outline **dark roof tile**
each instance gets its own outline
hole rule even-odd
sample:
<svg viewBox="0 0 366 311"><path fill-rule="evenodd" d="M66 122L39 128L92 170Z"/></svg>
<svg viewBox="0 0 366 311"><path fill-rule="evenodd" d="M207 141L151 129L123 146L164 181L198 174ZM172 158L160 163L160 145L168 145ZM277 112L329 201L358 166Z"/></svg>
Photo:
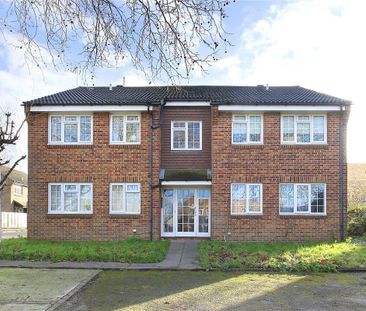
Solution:
<svg viewBox="0 0 366 311"><path fill-rule="evenodd" d="M80 87L64 91L43 97L24 102L28 105L125 105L144 104L148 103L158 104L163 99L169 100L204 101L210 101L215 104L350 104L349 101L298 86L279 86L271 87L267 90L265 86L211 86L168 86L131 87L115 86L110 91L109 87Z"/></svg>

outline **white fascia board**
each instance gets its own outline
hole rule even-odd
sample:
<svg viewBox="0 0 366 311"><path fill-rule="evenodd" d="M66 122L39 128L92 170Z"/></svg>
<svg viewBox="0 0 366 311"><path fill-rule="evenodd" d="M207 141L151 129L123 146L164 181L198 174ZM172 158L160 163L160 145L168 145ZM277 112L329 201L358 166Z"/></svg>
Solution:
<svg viewBox="0 0 366 311"><path fill-rule="evenodd" d="M31 112L109 112L130 111L148 111L148 107L145 105L46 105L44 106L31 106L30 109Z"/></svg>
<svg viewBox="0 0 366 311"><path fill-rule="evenodd" d="M161 184L163 186L205 186L213 184L210 182L212 181L162 181Z"/></svg>
<svg viewBox="0 0 366 311"><path fill-rule="evenodd" d="M187 107L195 107L206 106L210 106L211 103L206 101L167 101L165 105L165 106L170 107L179 107L183 106Z"/></svg>
<svg viewBox="0 0 366 311"><path fill-rule="evenodd" d="M341 106L336 105L219 105L218 108L219 111L339 111Z"/></svg>

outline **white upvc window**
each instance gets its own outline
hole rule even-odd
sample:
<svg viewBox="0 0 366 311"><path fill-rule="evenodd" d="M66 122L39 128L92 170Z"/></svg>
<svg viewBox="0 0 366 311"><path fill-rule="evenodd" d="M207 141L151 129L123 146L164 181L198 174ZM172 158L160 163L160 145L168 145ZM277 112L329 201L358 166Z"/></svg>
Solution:
<svg viewBox="0 0 366 311"><path fill-rule="evenodd" d="M232 117L232 144L259 144L263 143L263 115L245 114L234 114Z"/></svg>
<svg viewBox="0 0 366 311"><path fill-rule="evenodd" d="M233 183L231 185L231 215L263 214L262 201L262 184Z"/></svg>
<svg viewBox="0 0 366 311"><path fill-rule="evenodd" d="M141 210L141 202L140 183L110 183L110 214L140 214Z"/></svg>
<svg viewBox="0 0 366 311"><path fill-rule="evenodd" d="M110 119L110 144L140 144L140 132L141 124L140 120L142 115L135 113L129 114L111 114Z"/></svg>
<svg viewBox="0 0 366 311"><path fill-rule="evenodd" d="M21 185L15 184L14 187L14 194L20 196L23 194L23 186Z"/></svg>
<svg viewBox="0 0 366 311"><path fill-rule="evenodd" d="M171 150L202 150L202 121L171 121Z"/></svg>
<svg viewBox="0 0 366 311"><path fill-rule="evenodd" d="M296 115L292 114L287 115L281 115L281 144L327 144L327 118L325 114L313 114L315 115L304 114Z"/></svg>
<svg viewBox="0 0 366 311"><path fill-rule="evenodd" d="M93 202L92 183L49 183L48 188L48 214L93 214Z"/></svg>
<svg viewBox="0 0 366 311"><path fill-rule="evenodd" d="M93 119L92 114L59 114L55 115L51 114L49 118L48 138L49 144L91 144L93 139L93 125L92 127Z"/></svg>
<svg viewBox="0 0 366 311"><path fill-rule="evenodd" d="M280 214L311 214L326 215L326 185L321 183L302 184L284 183L280 185Z"/></svg>

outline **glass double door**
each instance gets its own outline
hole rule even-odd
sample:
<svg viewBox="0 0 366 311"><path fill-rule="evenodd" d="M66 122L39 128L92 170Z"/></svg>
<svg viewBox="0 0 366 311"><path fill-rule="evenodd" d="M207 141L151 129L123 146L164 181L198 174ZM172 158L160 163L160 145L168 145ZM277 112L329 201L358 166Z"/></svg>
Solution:
<svg viewBox="0 0 366 311"><path fill-rule="evenodd" d="M162 204L162 236L181 236L192 237L197 236L206 237L210 236L210 189L202 188L170 188L168 189L163 189Z"/></svg>

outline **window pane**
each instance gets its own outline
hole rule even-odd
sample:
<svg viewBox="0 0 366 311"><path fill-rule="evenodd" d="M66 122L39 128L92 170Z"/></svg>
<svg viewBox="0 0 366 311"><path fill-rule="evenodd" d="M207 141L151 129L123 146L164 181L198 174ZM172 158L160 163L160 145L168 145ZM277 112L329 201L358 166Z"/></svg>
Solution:
<svg viewBox="0 0 366 311"><path fill-rule="evenodd" d="M189 122L188 125L188 149L199 149L200 147L200 123L196 122Z"/></svg>
<svg viewBox="0 0 366 311"><path fill-rule="evenodd" d="M247 120L246 115L234 115L233 118L234 121L245 121Z"/></svg>
<svg viewBox="0 0 366 311"><path fill-rule="evenodd" d="M126 187L126 191L129 192L139 192L139 185L137 184L127 184Z"/></svg>
<svg viewBox="0 0 366 311"><path fill-rule="evenodd" d="M259 212L261 211L260 192L260 186L258 185L249 185L249 202L248 211L251 212Z"/></svg>
<svg viewBox="0 0 366 311"><path fill-rule="evenodd" d="M127 116L127 121L138 121L139 119L139 117L137 116Z"/></svg>
<svg viewBox="0 0 366 311"><path fill-rule="evenodd" d="M112 119L112 141L117 142L123 142L124 128L124 117L122 116L113 116Z"/></svg>
<svg viewBox="0 0 366 311"><path fill-rule="evenodd" d="M176 128L185 128L185 122L173 122L173 127Z"/></svg>
<svg viewBox="0 0 366 311"><path fill-rule="evenodd" d="M135 193L130 192L126 193L126 212L129 213L139 213L140 211L140 193Z"/></svg>
<svg viewBox="0 0 366 311"><path fill-rule="evenodd" d="M139 123L127 123L126 126L126 142L134 143L139 142Z"/></svg>
<svg viewBox="0 0 366 311"><path fill-rule="evenodd" d="M65 212L77 212L78 210L78 193L76 192L64 192L64 208Z"/></svg>
<svg viewBox="0 0 366 311"><path fill-rule="evenodd" d="M164 232L173 232L173 190L169 189L165 190L163 190L163 214Z"/></svg>
<svg viewBox="0 0 366 311"><path fill-rule="evenodd" d="M185 131L183 130L173 130L173 148L178 148L176 149L185 148Z"/></svg>
<svg viewBox="0 0 366 311"><path fill-rule="evenodd" d="M54 142L61 142L61 117L51 117L51 141Z"/></svg>
<svg viewBox="0 0 366 311"><path fill-rule="evenodd" d="M90 142L91 140L91 116L80 116L80 141L86 142Z"/></svg>
<svg viewBox="0 0 366 311"><path fill-rule="evenodd" d="M78 125L73 123L71 124L65 123L64 126L64 142L66 143L70 143L77 142L78 140Z"/></svg>
<svg viewBox="0 0 366 311"><path fill-rule="evenodd" d="M65 122L77 122L77 117L75 116L65 116L64 118Z"/></svg>
<svg viewBox="0 0 366 311"><path fill-rule="evenodd" d="M244 184L232 184L232 213L235 214L242 214L246 212L246 185Z"/></svg>
<svg viewBox="0 0 366 311"><path fill-rule="evenodd" d="M250 116L250 130L249 141L252 142L260 142L261 140L261 117L259 116Z"/></svg>
<svg viewBox="0 0 366 311"><path fill-rule="evenodd" d="M89 185L81 185L80 188L80 211L91 211L92 205L92 195L91 186Z"/></svg>
<svg viewBox="0 0 366 311"><path fill-rule="evenodd" d="M324 213L325 201L325 185L323 184L312 184L311 187L311 212L314 213Z"/></svg>
<svg viewBox="0 0 366 311"><path fill-rule="evenodd" d="M325 121L324 116L314 116L313 121L313 141L318 142L324 142L325 140Z"/></svg>
<svg viewBox="0 0 366 311"><path fill-rule="evenodd" d="M60 211L62 210L61 203L61 185L51 185L51 205L50 207L51 211Z"/></svg>
<svg viewBox="0 0 366 311"><path fill-rule="evenodd" d="M307 185L297 185L297 211L300 212L308 212L309 210L309 186Z"/></svg>
<svg viewBox="0 0 366 311"><path fill-rule="evenodd" d="M112 185L112 208L111 206L112 211L116 211L121 212L123 211L123 185Z"/></svg>
<svg viewBox="0 0 366 311"><path fill-rule="evenodd" d="M205 189L200 189L199 188L198 193L199 198L209 198L209 192L210 194L209 190Z"/></svg>
<svg viewBox="0 0 366 311"><path fill-rule="evenodd" d="M280 212L285 213L293 213L294 211L294 185L292 184L281 184L280 187Z"/></svg>
<svg viewBox="0 0 366 311"><path fill-rule="evenodd" d="M73 185L67 184L65 185L64 186L64 190L67 191L73 191L73 192L77 191L77 185Z"/></svg>
<svg viewBox="0 0 366 311"><path fill-rule="evenodd" d="M236 143L246 143L247 141L247 123L234 123L233 126L233 142Z"/></svg>
<svg viewBox="0 0 366 311"><path fill-rule="evenodd" d="M310 141L310 123L306 123L298 122L297 125L297 142L302 143L309 143Z"/></svg>
<svg viewBox="0 0 366 311"><path fill-rule="evenodd" d="M283 141L286 142L293 142L295 138L295 133L294 135L295 130L294 123L295 125L294 117L292 116L284 116L283 119L282 126L283 124Z"/></svg>

